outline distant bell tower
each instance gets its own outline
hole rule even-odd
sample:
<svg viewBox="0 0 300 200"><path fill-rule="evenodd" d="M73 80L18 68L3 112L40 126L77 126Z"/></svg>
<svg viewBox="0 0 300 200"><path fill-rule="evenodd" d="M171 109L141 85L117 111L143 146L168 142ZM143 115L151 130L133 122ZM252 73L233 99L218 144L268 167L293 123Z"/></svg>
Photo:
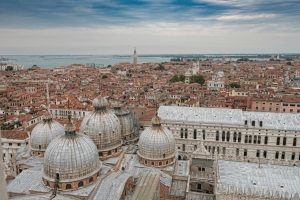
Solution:
<svg viewBox="0 0 300 200"><path fill-rule="evenodd" d="M133 60L133 64L136 65L137 65L137 58L136 47L134 50Z"/></svg>

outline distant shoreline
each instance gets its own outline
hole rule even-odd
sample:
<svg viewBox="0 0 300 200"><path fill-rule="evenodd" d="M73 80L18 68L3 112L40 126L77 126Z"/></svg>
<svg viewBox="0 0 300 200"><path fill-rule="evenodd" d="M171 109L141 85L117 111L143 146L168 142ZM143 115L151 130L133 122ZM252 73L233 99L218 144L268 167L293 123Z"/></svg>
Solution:
<svg viewBox="0 0 300 200"><path fill-rule="evenodd" d="M67 66L75 63L80 64L94 64L98 66L104 66L127 62L132 62L132 55L0 55L0 59L8 63L23 65L26 69L34 65L44 68L53 68L63 66ZM200 60L207 59L225 59L233 61L240 58L247 58L253 60L267 60L271 58L275 58L278 54L140 54L142 55L138 55L138 62L140 63L155 62L153 63L163 62L167 62L173 59L179 59L177 58L188 59ZM300 58L300 54L279 54L282 59L288 59Z"/></svg>

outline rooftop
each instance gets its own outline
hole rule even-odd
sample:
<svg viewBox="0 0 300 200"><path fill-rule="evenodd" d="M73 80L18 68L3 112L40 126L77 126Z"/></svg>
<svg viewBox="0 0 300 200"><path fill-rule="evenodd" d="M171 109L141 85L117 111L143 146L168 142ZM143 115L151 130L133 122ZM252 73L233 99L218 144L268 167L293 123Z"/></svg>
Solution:
<svg viewBox="0 0 300 200"><path fill-rule="evenodd" d="M263 164L259 165L255 163L250 163L218 160L218 169L219 183L221 190L226 190L226 188L231 188L232 185L240 191L254 191L262 193L267 192L270 194L275 194L284 195L289 194L289 196L293 196L300 192L300 171L299 167L293 167L273 165L267 165ZM234 191L230 189L230 191Z"/></svg>
<svg viewBox="0 0 300 200"><path fill-rule="evenodd" d="M158 112L158 116L161 117L163 123L172 121L182 123L200 123L209 124L228 125L245 126L244 123L246 119L248 122L247 128L252 126L250 121L256 121L256 127L263 129L288 130L293 130L297 131L300 130L300 115L293 113L282 113L260 112L253 112L243 111L240 109L213 108L195 107L166 106L165 106L160 106ZM263 126L259 127L258 121L263 121Z"/></svg>

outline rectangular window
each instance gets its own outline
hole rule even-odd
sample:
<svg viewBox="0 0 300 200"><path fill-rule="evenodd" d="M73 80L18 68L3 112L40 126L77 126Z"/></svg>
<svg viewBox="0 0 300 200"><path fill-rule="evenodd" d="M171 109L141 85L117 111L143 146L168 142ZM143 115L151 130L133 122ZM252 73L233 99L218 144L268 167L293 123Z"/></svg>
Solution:
<svg viewBox="0 0 300 200"><path fill-rule="evenodd" d="M261 144L261 136L259 134L257 143L260 144Z"/></svg>
<svg viewBox="0 0 300 200"><path fill-rule="evenodd" d="M185 144L182 145L182 150L185 151Z"/></svg>
<svg viewBox="0 0 300 200"><path fill-rule="evenodd" d="M279 152L277 150L275 154L275 159L278 159L279 157Z"/></svg>
<svg viewBox="0 0 300 200"><path fill-rule="evenodd" d="M216 131L216 141L219 141L219 131Z"/></svg>
<svg viewBox="0 0 300 200"><path fill-rule="evenodd" d="M250 135L249 138L249 143L252 143L252 135Z"/></svg>
<svg viewBox="0 0 300 200"><path fill-rule="evenodd" d="M253 141L254 144L256 144L257 140L257 136L255 134Z"/></svg>
<svg viewBox="0 0 300 200"><path fill-rule="evenodd" d="M296 146L297 144L297 138L294 138L293 141L293 146Z"/></svg>
<svg viewBox="0 0 300 200"><path fill-rule="evenodd" d="M241 142L241 132L239 132L238 135L238 142Z"/></svg>
<svg viewBox="0 0 300 200"><path fill-rule="evenodd" d="M285 152L282 152L281 159L285 159Z"/></svg>
<svg viewBox="0 0 300 200"><path fill-rule="evenodd" d="M237 147L236 151L236 155L238 158L239 154L239 149Z"/></svg>
<svg viewBox="0 0 300 200"><path fill-rule="evenodd" d="M248 135L245 135L244 143L248 143Z"/></svg>
<svg viewBox="0 0 300 200"><path fill-rule="evenodd" d="M205 140L206 136L205 130L202 130L203 136L203 140Z"/></svg>
<svg viewBox="0 0 300 200"><path fill-rule="evenodd" d="M283 137L283 145L286 145L286 137Z"/></svg>

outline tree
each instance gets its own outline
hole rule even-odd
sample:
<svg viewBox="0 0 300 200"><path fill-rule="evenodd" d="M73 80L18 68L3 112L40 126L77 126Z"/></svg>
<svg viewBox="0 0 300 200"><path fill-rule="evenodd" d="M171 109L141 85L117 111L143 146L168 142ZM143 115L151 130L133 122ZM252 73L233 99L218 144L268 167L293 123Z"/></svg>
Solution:
<svg viewBox="0 0 300 200"><path fill-rule="evenodd" d="M6 71L13 71L13 67L11 66L7 66L5 70Z"/></svg>
<svg viewBox="0 0 300 200"><path fill-rule="evenodd" d="M179 75L179 81L183 82L185 80L185 76L183 75Z"/></svg>
<svg viewBox="0 0 300 200"><path fill-rule="evenodd" d="M235 82L231 83L228 85L232 88L240 88L241 87L239 83Z"/></svg>
<svg viewBox="0 0 300 200"><path fill-rule="evenodd" d="M191 83L197 83L203 85L205 81L204 77L200 75L193 75L191 78Z"/></svg>
<svg viewBox="0 0 300 200"><path fill-rule="evenodd" d="M105 79L109 77L107 75L103 75L102 78L103 79Z"/></svg>
<svg viewBox="0 0 300 200"><path fill-rule="evenodd" d="M186 76L182 75L177 76L179 75L174 75L170 80L170 82L174 83L175 82L181 82L179 81L184 82L185 78L185 77Z"/></svg>
<svg viewBox="0 0 300 200"><path fill-rule="evenodd" d="M173 82L178 82L179 80L179 79L178 75L174 75L170 80L170 82L175 83Z"/></svg>

